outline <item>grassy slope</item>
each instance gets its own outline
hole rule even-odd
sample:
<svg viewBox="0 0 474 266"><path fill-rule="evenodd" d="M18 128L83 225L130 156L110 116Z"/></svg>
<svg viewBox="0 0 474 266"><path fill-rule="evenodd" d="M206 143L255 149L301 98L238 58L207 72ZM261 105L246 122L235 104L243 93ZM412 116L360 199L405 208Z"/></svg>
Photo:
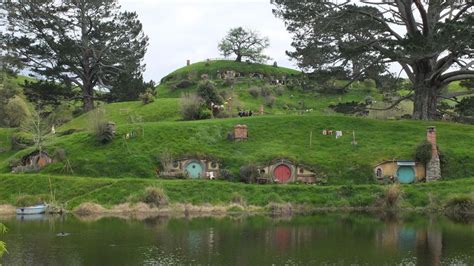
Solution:
<svg viewBox="0 0 474 266"><path fill-rule="evenodd" d="M358 207L371 206L383 195L384 187L376 185L336 186L280 185L270 185L260 186L218 181L202 181L127 179L93 178L75 178L58 176L36 175L15 175L0 175L0 204L15 204L17 196L26 194L48 199L50 190L49 181L50 179L58 202L67 204L67 208L71 209L84 202L95 202L108 207L125 202L132 196L142 193L146 187L153 186L162 187L172 203L192 203L198 205L209 203L214 204L229 204L237 194L249 204L259 206L264 206L271 202L286 202L309 205L313 207ZM474 178L453 181L448 181L402 186L402 207L440 207L450 198L455 195L472 195L472 188L474 184Z"/></svg>
<svg viewBox="0 0 474 266"><path fill-rule="evenodd" d="M179 105L179 99L167 98L169 99L156 99L152 104L145 105L138 101L130 102L123 102L110 104L106 104L104 107L106 116L107 119L121 125L130 123L139 120L143 122L149 122L172 121L177 120L181 118L178 105ZM77 129L87 129L91 117L91 113L86 113L60 127L59 131L67 130L72 128Z"/></svg>
<svg viewBox="0 0 474 266"><path fill-rule="evenodd" d="M313 166L317 169L318 174L328 176L330 184L341 184L349 182L363 183L372 182L372 166L378 162L391 158L412 159L415 147L421 141L425 139L426 126L434 124L438 129L438 143L448 163L444 170L444 177L455 178L474 176L474 164L472 148L474 144L474 126L447 123L433 123L413 121L385 121L357 118L304 115L302 116L267 116L242 119L221 119L187 122L166 122L129 125L119 125L116 139L108 145L97 145L89 134L84 132L58 138L50 141L47 146L51 152L58 148L65 149L73 168L75 175L121 177L154 177L154 170L158 165L157 156L167 149L174 153L177 158L188 155L207 155L222 162L223 167L237 173L240 166L254 162L261 163L277 158L283 157ZM246 123L249 127L250 140L243 142L231 142L226 140L227 133L238 123ZM325 128L344 131L344 136L338 140L329 136L322 136L321 131ZM127 140L123 138L125 133L144 127L144 137ZM63 163L55 163L42 171L52 173L61 173ZM355 130L358 144L355 148L351 146L352 130ZM313 146L309 148L309 132L313 130ZM0 164L2 171L7 172L6 161ZM26 152L22 151L17 156Z"/></svg>

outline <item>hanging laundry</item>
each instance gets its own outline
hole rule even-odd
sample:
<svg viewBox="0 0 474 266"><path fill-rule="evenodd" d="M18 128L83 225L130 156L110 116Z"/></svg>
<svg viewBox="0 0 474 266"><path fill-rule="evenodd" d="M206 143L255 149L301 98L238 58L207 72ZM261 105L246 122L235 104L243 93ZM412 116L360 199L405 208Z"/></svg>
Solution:
<svg viewBox="0 0 474 266"><path fill-rule="evenodd" d="M334 131L333 133L333 130L328 130L328 135L333 135Z"/></svg>
<svg viewBox="0 0 474 266"><path fill-rule="evenodd" d="M340 138L340 136L341 138L343 134L342 131L336 131L336 139Z"/></svg>
<svg viewBox="0 0 474 266"><path fill-rule="evenodd" d="M322 132L323 135L328 135L328 132L325 128Z"/></svg>

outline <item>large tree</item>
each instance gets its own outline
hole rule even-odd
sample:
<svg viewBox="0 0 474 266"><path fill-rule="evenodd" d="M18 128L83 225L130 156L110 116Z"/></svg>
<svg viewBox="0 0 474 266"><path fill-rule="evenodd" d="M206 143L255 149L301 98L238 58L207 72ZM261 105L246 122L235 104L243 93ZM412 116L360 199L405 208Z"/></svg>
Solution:
<svg viewBox="0 0 474 266"><path fill-rule="evenodd" d="M319 69L343 64L352 58L373 58L373 64L380 65L399 64L413 85L413 92L402 99L411 98L414 102L413 118L427 120L437 118L437 104L441 99L451 97L442 89L452 82L474 77L473 62L474 21L472 1L443 0L429 0L357 1L305 0L298 1L288 0L273 0L275 15L284 19L288 30L294 35L293 46L296 50L287 54L296 59L301 67L308 69Z"/></svg>
<svg viewBox="0 0 474 266"><path fill-rule="evenodd" d="M148 43L148 37L144 34L136 13L132 12L122 12L116 0L12 0L3 2L2 7L6 12L7 30L1 37L3 41L3 48L11 58L19 58L27 69L45 78L58 82L64 82L65 86L73 85L81 88L83 104L86 111L94 108L94 92L97 87L110 87L123 73L141 73L145 67L142 62Z"/></svg>
<svg viewBox="0 0 474 266"><path fill-rule="evenodd" d="M236 55L236 62L241 62L245 58L251 61L258 62L262 62L266 61L270 58L263 54L263 50L269 47L269 39L266 37L261 37L258 33L254 31L249 29L245 29L240 27L230 29L226 36L222 39L218 46L219 51L226 57L234 54Z"/></svg>

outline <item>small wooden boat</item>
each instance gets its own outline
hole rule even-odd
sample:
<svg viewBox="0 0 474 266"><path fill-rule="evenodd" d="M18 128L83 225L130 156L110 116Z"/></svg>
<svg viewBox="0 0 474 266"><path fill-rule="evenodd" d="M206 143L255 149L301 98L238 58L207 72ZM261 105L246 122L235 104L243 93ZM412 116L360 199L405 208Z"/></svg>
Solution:
<svg viewBox="0 0 474 266"><path fill-rule="evenodd" d="M16 209L16 214L19 215L28 215L41 214L45 213L47 206L46 204L41 204L39 205L27 207L20 207Z"/></svg>

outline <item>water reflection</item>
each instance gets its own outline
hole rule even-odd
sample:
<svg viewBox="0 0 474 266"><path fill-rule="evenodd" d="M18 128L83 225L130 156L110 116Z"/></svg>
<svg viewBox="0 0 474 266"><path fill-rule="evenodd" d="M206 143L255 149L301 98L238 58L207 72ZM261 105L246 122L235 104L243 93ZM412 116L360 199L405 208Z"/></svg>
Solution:
<svg viewBox="0 0 474 266"><path fill-rule="evenodd" d="M140 221L131 219L105 218L84 221L71 216L51 217L29 220L18 220L14 218L0 219L11 230L5 237L10 253L4 257L4 265L130 265L143 264L147 265L160 264L256 264L260 265L275 264L415 264L424 265L459 264L474 265L474 227L468 224L456 224L442 217L428 217L413 215L387 215L377 216L366 214L349 214L324 214L278 219L263 216L210 218L206 217L171 218L167 217L147 217ZM66 232L68 237L59 237L60 232Z"/></svg>

